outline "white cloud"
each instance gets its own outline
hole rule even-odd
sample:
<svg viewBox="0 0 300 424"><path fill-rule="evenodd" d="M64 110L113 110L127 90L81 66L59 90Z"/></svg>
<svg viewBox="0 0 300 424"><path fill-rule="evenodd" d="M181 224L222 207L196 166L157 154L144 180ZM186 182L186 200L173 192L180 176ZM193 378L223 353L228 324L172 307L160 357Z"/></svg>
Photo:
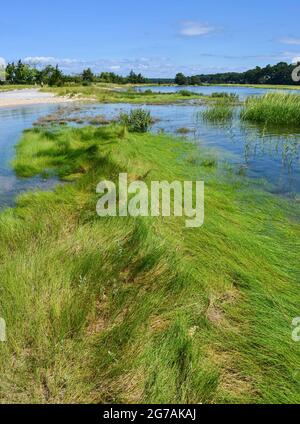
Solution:
<svg viewBox="0 0 300 424"><path fill-rule="evenodd" d="M149 58L145 57L129 59L103 59L87 60L64 58L63 59L50 56L29 56L21 60L26 63L32 66L36 66L38 68L42 68L47 65L51 65L53 66L58 65L63 72L73 74L81 73L85 69L89 67L94 73L98 74L102 72L111 71L116 72L122 75L128 75L131 70L133 70L138 73L142 73L146 76L164 76L168 77L174 73L176 73L176 66L170 62L168 58L160 57L151 57Z"/></svg>
<svg viewBox="0 0 300 424"><path fill-rule="evenodd" d="M2 57L0 57L0 67L6 66L6 62L4 58Z"/></svg>
<svg viewBox="0 0 300 424"><path fill-rule="evenodd" d="M294 64L296 64L300 63L300 56L296 57L295 56L292 60L293 65Z"/></svg>
<svg viewBox="0 0 300 424"><path fill-rule="evenodd" d="M77 60L73 59L69 59L67 58L61 59L53 57L41 56L36 56L32 57L30 56L24 58L24 62L33 65L57 65L55 64L62 65L68 65L73 64L77 62Z"/></svg>
<svg viewBox="0 0 300 424"><path fill-rule="evenodd" d="M289 63L297 63L295 62L298 58L299 59L300 54L297 50L296 52L284 51L286 52L282 52L278 57L278 59L286 61Z"/></svg>
<svg viewBox="0 0 300 424"><path fill-rule="evenodd" d="M300 38L293 38L289 37L285 37L281 39L280 42L284 44L293 45L300 45Z"/></svg>
<svg viewBox="0 0 300 424"><path fill-rule="evenodd" d="M216 31L216 28L207 24L205 24L195 21L185 21L181 22L180 34L183 36L190 37L203 36L213 32Z"/></svg>

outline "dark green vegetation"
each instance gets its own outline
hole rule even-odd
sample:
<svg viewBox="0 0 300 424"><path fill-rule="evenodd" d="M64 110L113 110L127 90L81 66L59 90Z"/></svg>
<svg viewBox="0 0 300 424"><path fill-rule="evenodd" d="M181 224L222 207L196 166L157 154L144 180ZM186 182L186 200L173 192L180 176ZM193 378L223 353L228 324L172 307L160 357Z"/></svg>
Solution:
<svg viewBox="0 0 300 424"><path fill-rule="evenodd" d="M63 84L65 77L62 72L58 67L48 66L41 70L31 67L19 60L17 64L13 63L9 63L6 68L6 83L15 85L22 84L47 84L51 86L59 86Z"/></svg>
<svg viewBox="0 0 300 424"><path fill-rule="evenodd" d="M188 143L163 135L125 133L120 126L103 127L34 129L26 131L18 147L14 167L19 175L54 174L75 182L57 188L55 192L27 193L19 198L16 208L4 211L0 216L0 278L1 282L0 313L7 321L8 342L0 346L0 395L3 402L135 402L158 403L274 402L300 403L299 345L291 340L291 320L300 314L299 269L299 207L252 187L248 181L222 168L210 154ZM99 218L96 214L96 185L104 179L117 181L119 172L129 173L129 180L206 180L205 223L202 228L186 230L183 218Z"/></svg>
<svg viewBox="0 0 300 424"><path fill-rule="evenodd" d="M247 100L241 114L241 119L269 125L283 125L300 127L300 96L295 94L273 93L269 93L261 97L252 97Z"/></svg>
<svg viewBox="0 0 300 424"><path fill-rule="evenodd" d="M212 98L221 99L225 101L225 100L233 102L237 102L239 101L239 97L238 95L234 93L219 92L215 92L211 94L211 96Z"/></svg>
<svg viewBox="0 0 300 424"><path fill-rule="evenodd" d="M199 76L195 76L187 77L182 73L178 73L175 78L174 83L180 85L201 85L202 83L202 81Z"/></svg>
<svg viewBox="0 0 300 424"><path fill-rule="evenodd" d="M94 82L126 84L130 83L133 84L142 84L146 82L146 79L140 74L135 74L132 70L127 77L123 77L111 72L103 72L98 75L95 75L90 68L85 69L80 75L66 75L60 70L58 66L54 66L48 65L42 69L38 69L27 64L20 60L16 63L9 63L6 68L6 79L5 84L46 84L50 86L61 86L65 84L72 83L88 85Z"/></svg>
<svg viewBox="0 0 300 424"><path fill-rule="evenodd" d="M179 93L179 94L185 97L190 97L194 96L195 93L191 91L183 89L177 92Z"/></svg>
<svg viewBox="0 0 300 424"><path fill-rule="evenodd" d="M153 120L149 111L146 111L142 109L134 109L127 113L121 113L119 119L121 124L125 127L131 132L143 133L148 131L148 130L153 122Z"/></svg>
<svg viewBox="0 0 300 424"><path fill-rule="evenodd" d="M295 64L288 64L284 62L281 62L273 66L269 65L263 68L257 66L256 68L241 73L235 72L212 74L206 75L204 74L188 77L182 74L177 74L175 81L178 85L221 84L247 84L292 85L300 85L292 79L292 73L296 66Z"/></svg>

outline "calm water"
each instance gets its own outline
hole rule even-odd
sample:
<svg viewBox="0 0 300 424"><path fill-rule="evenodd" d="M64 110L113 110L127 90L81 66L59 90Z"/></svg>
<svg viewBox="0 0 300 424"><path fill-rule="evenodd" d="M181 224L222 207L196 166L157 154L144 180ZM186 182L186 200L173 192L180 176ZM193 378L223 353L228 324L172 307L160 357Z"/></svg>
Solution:
<svg viewBox="0 0 300 424"><path fill-rule="evenodd" d="M227 125L215 125L203 122L199 116L205 107L199 106L169 105L165 106L143 106L150 111L153 117L159 119L152 128L152 132L164 131L169 133L176 134L178 129L184 127L191 131L187 136L200 145L212 150L212 154L217 153L220 160L230 163L236 172L240 172L258 182L265 184L266 189L276 193L299 197L300 191L300 131L268 130L258 126L241 124L238 118L238 109L233 121ZM10 166L10 162L14 155L14 146L18 141L24 129L31 127L32 123L42 116L51 113L57 109L58 105L41 105L11 108L0 108L0 208L13 204L16 197L19 193L37 188L42 189L48 189L57 183L57 179L45 181L39 178L27 179L17 178ZM102 114L109 118L116 116L122 111L127 111L138 106L130 105L100 104L81 106L81 111L76 113L88 116ZM238 90L248 90L242 88Z"/></svg>
<svg viewBox="0 0 300 424"><path fill-rule="evenodd" d="M259 96L271 91L280 91L277 89L274 90L262 88L246 87L240 87L232 86L234 87L222 86L148 86L146 87L142 86L135 88L139 91L145 91L150 89L154 92L168 93L177 92L181 90L188 90L199 94L202 93L205 95L210 95L215 92L229 93L233 93L239 95L240 99L243 100L250 96ZM284 92L300 94L300 90L279 90Z"/></svg>
<svg viewBox="0 0 300 424"><path fill-rule="evenodd" d="M0 108L0 208L12 205L16 195L27 190L31 190L36 188L43 189L47 189L57 182L53 180L45 181L39 178L23 179L17 178L10 166L10 162L14 155L14 147L21 136L24 129L30 127L37 118L51 112L58 106L41 105L37 106L16 107L4 108Z"/></svg>

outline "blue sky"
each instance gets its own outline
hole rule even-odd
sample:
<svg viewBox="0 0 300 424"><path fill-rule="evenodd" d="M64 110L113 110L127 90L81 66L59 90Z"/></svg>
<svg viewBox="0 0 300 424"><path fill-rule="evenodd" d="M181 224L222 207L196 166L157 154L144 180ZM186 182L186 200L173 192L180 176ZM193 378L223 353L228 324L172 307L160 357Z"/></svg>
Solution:
<svg viewBox="0 0 300 424"><path fill-rule="evenodd" d="M21 58L36 64L57 63L66 71L77 72L89 66L96 72L111 70L124 75L132 68L136 71L152 77L171 77L180 71L189 74L244 70L259 65L273 64L282 60L290 62L295 58L300 57L300 31L299 26L300 2L288 0L253 0L247 3L238 1L160 0L144 1L140 0L82 1L66 0L46 2L34 0L16 0L12 2L2 2L0 10L0 56L9 61Z"/></svg>

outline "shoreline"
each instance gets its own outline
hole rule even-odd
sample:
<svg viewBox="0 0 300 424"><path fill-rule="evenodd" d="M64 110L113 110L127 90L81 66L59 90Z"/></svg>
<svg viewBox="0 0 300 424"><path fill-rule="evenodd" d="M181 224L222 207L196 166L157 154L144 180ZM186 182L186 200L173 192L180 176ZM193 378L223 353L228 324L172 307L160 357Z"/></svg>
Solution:
<svg viewBox="0 0 300 424"><path fill-rule="evenodd" d="M49 104L72 103L79 100L79 99L75 97L71 98L68 96L64 96L60 97L53 93L45 92L40 92L39 89L25 89L15 90L0 92L0 108L7 107L25 106L30 105Z"/></svg>

